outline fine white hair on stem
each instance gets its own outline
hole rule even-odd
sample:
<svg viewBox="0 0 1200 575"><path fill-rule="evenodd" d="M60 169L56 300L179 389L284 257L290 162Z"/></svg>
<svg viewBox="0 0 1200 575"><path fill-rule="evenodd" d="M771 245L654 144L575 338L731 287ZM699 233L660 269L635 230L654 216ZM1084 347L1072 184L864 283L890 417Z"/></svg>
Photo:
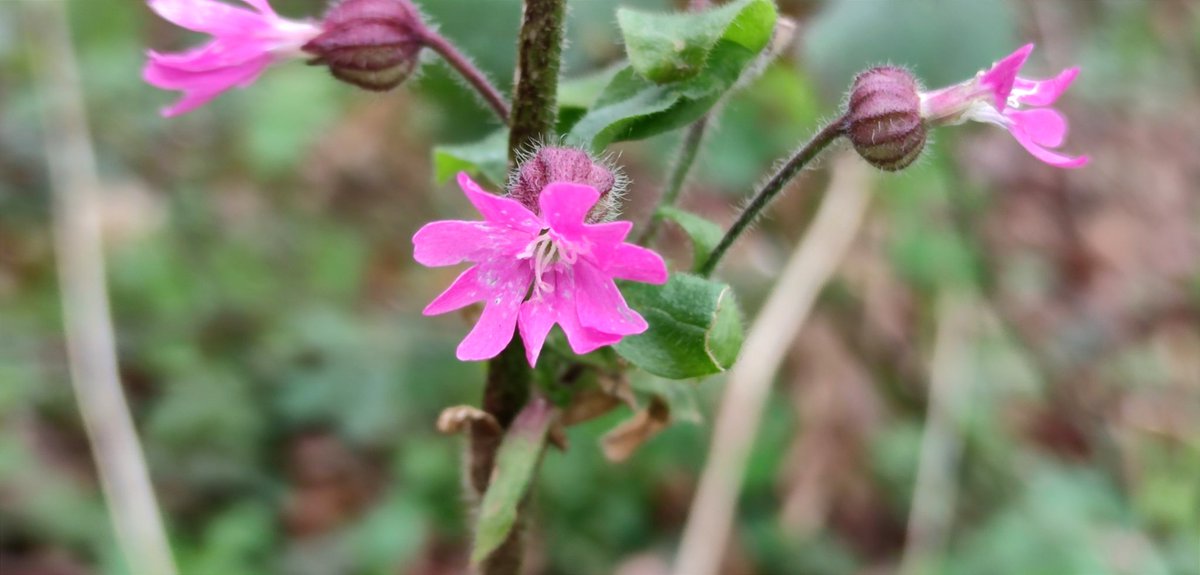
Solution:
<svg viewBox="0 0 1200 575"><path fill-rule="evenodd" d="M730 373L715 421L712 441L697 493L692 503L674 568L674 575L716 575L719 571L754 438L767 401L774 374L807 318L817 297L848 251L863 220L868 204L872 170L852 153L841 153L833 164L833 177L812 224L792 255L746 336L740 356Z"/></svg>
<svg viewBox="0 0 1200 575"><path fill-rule="evenodd" d="M29 25L32 53L36 55L35 70L50 183L54 198L54 236L71 378L118 543L131 575L173 575L177 574L141 447L119 378L113 330L106 285L99 214L101 203L96 162L88 131L78 70L67 25L67 2L27 2L23 4Z"/></svg>

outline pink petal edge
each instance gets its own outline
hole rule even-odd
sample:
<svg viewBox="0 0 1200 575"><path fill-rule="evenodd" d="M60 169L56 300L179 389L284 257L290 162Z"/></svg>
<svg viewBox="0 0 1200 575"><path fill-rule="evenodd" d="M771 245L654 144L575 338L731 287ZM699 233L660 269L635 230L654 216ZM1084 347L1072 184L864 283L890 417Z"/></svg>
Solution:
<svg viewBox="0 0 1200 575"><path fill-rule="evenodd" d="M457 181L460 187L471 203L487 221L530 233L539 233L542 228L540 219L519 202L510 198L498 196L486 191L475 182L471 178L466 172L458 172Z"/></svg>
<svg viewBox="0 0 1200 575"><path fill-rule="evenodd" d="M1011 92L1019 71L1026 61L1034 48L1034 43L1028 43L994 64L988 71L984 73L979 82L983 85L989 87L993 94L995 106L999 110L1003 111L1007 103L1007 99Z"/></svg>

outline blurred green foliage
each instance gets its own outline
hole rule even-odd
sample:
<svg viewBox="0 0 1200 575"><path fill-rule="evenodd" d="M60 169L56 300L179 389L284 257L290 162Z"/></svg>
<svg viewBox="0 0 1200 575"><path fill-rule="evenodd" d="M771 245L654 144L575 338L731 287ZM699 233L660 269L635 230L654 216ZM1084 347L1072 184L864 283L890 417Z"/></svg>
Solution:
<svg viewBox="0 0 1200 575"><path fill-rule="evenodd" d="M418 269L410 262L408 237L424 221L468 213L453 188L434 185L430 165L433 144L473 142L496 129L485 108L439 63L428 64L414 82L394 94L360 94L316 68L290 64L188 116L166 122L153 112L172 97L140 83L144 49L189 46L197 37L176 32L136 2L69 2L93 134L116 228L107 263L122 371L182 572L214 575L439 573L464 565L470 520L460 486L461 440L435 434L435 417L446 406L477 403L484 367L452 359L467 324L458 317L426 319L418 312L454 272ZM996 326L973 342L970 410L957 425L963 442L958 505L947 547L927 573L1200 574L1200 439L1134 430L1112 411L1097 415L1102 441L1075 449L1072 429L1032 433L1011 420L1043 416L1054 426L1070 420L1049 377L1011 330ZM29 61L30 47L15 2L0 3L0 532L0 558L60 552L95 573L123 574L68 382L49 224L50 211ZM909 65L932 87L970 75L1028 38L1028 5L974 0L780 2L784 12L801 19L800 47L723 103L684 203L706 215L724 214L780 156L836 111L837 100L856 70L883 61ZM782 503L796 481L795 445L814 432L814 414L796 407L796 387L783 375L762 423L741 501L729 573L834 574L889 568L901 553L924 429L924 382L876 355L864 360L888 409L865 435L861 465L851 475L870 495L837 491L817 528L799 531L780 520ZM632 414L625 409L569 429L569 450L547 454L533 496L538 560L547 574L607 574L638 553L671 558L709 439L709 419L724 382L718 377L681 387L641 374L633 386L668 393L676 422L621 464L608 463L596 446L602 435ZM974 224L1007 195L1049 193L1067 184L1044 177L998 183L963 164L1016 144L1004 140L980 155L966 136L946 132L918 166L879 184L873 217L887 225L877 238L894 294L915 301L897 344L924 362L932 345L933 303L942 292L1012 284L1021 295L1067 289L1066 264L1036 250L1011 248L1000 265ZM1045 32L1058 65L1077 55L1086 70L1071 98L1094 106L1123 106L1079 123L1080 149L1123 139L1102 129L1105 122L1149 121L1197 99L1200 12L1183 19L1185 50L1162 39L1157 3L1085 0L1047 5L1088 14L1065 39ZM504 88L510 84L519 0L428 0L421 7ZM728 277L751 318L783 250L802 230L823 176L813 173L761 228L757 253ZM607 68L622 57L612 2L573 1L565 73L574 78ZM1125 392L1196 394L1194 387L1176 391L1153 343L1133 343L1100 358ZM679 135L619 147L620 161L635 178L633 205L654 192ZM873 298L841 279L821 301L844 327L860 325ZM1082 321L1046 351L1055 358L1094 340L1094 325ZM284 15L318 14L320 1L292 0L276 6ZM1080 378L1089 393L1108 393L1104 377ZM673 269L687 269L690 249L681 241ZM625 6L665 10L667 1L623 2ZM998 227L1011 230L1026 220L1013 216ZM1112 449L1132 456L1115 465Z"/></svg>

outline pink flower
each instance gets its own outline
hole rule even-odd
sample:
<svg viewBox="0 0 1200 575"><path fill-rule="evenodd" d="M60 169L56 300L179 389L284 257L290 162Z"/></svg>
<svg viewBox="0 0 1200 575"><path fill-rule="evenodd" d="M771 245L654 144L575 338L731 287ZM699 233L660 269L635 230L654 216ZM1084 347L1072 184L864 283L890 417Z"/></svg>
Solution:
<svg viewBox="0 0 1200 575"><path fill-rule="evenodd" d="M203 46L182 53L164 54L150 51L142 74L145 81L159 88L184 92L183 96L173 105L162 110L163 116L176 116L196 109L232 87L244 87L252 84L269 65L283 59L303 56L300 47L322 32L317 24L289 20L278 16L264 0L242 0L254 10L210 0L149 0L149 6L161 17L184 28L213 35L213 39Z"/></svg>
<svg viewBox="0 0 1200 575"><path fill-rule="evenodd" d="M935 91L920 94L921 113L926 122L935 125L957 124L969 120L992 123L1007 129L1019 143L1037 158L1050 165L1065 168L1079 168L1090 162L1087 156L1070 157L1050 150L1062 145L1067 135L1068 122L1060 112L1050 107L1068 88L1080 71L1077 67L1068 68L1050 80L1031 80L1017 75L1034 48L1034 44L1028 44L996 63L988 70L982 71L969 81Z"/></svg>
<svg viewBox="0 0 1200 575"><path fill-rule="evenodd" d="M464 173L458 174L458 182L471 203L484 217L484 221L436 221L423 226L413 237L415 260L426 266L447 266L467 261L473 264L423 310L425 315L442 314L478 302L486 303L480 319L456 350L459 360L481 360L496 357L508 344L519 327L530 365L535 365L546 338L555 323L561 326L574 353L582 354L619 342L623 336L641 333L649 327L643 318L628 306L612 280L622 279L659 284L666 282L669 274L661 257L649 249L623 242L633 225L629 221L589 224L585 219L601 194L592 186L558 181L546 185L538 199L540 214L536 214L516 200L487 193Z"/></svg>

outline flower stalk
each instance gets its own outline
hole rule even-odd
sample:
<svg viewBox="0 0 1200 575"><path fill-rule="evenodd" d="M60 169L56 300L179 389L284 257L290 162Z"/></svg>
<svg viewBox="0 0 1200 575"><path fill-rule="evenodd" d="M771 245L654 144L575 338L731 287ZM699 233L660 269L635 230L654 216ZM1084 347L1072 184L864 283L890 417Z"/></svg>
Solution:
<svg viewBox="0 0 1200 575"><path fill-rule="evenodd" d="M473 87L504 124L508 124L510 120L510 108L496 87L492 84L481 70L451 42L436 32L427 27L422 33L423 44L435 51Z"/></svg>
<svg viewBox="0 0 1200 575"><path fill-rule="evenodd" d="M676 203L697 156L708 125L709 116L705 115L691 125L688 129L681 144L659 202L646 227L638 238L637 243L643 245L647 245L654 240L663 218L658 208L672 206Z"/></svg>
<svg viewBox="0 0 1200 575"><path fill-rule="evenodd" d="M709 277L733 243L750 227L768 205L800 171L804 168L832 143L845 133L845 117L840 117L828 124L792 155L760 188L709 256L698 272L702 277Z"/></svg>
<svg viewBox="0 0 1200 575"><path fill-rule="evenodd" d="M518 39L518 61L510 126L509 163L514 166L521 150L553 133L556 119L556 99L561 51L564 36L565 0L525 0L522 21ZM489 361L484 397L484 409L495 416L502 425L508 425L529 399L532 371L527 362L520 334L516 334L506 348L496 357ZM520 509L517 522L505 541L480 568L483 575L517 575L524 553L522 542L524 528ZM478 441L472 437L470 450L472 475L481 475L485 464L489 474L494 465L498 441Z"/></svg>
<svg viewBox="0 0 1200 575"><path fill-rule="evenodd" d="M522 149L526 149L553 134L557 115L556 99L562 46L565 29L565 0L526 0L523 9L523 18L518 40L518 66L516 70L512 120L509 142L509 160L511 168Z"/></svg>

